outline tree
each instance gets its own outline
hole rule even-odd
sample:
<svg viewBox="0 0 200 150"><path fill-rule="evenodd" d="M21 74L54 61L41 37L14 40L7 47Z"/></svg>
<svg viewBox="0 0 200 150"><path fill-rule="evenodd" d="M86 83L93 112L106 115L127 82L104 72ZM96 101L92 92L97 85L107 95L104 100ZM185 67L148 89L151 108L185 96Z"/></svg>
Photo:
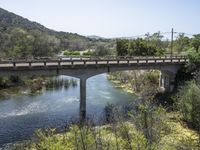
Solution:
<svg viewBox="0 0 200 150"><path fill-rule="evenodd" d="M156 104L155 100L155 96L158 92L158 85L154 83L157 82L155 76L156 75L152 72L146 74L145 77L146 84L143 87L139 104L136 108L136 109L135 113L131 114L137 129L143 133L147 141L147 145L146 148L149 149L156 149L156 147L160 141L162 136L161 132L162 133L165 133L169 131L168 125L166 123L166 112L163 107L158 107Z"/></svg>
<svg viewBox="0 0 200 150"><path fill-rule="evenodd" d="M111 50L105 47L106 46L102 44L98 44L96 47L94 54L96 56L102 56L111 55Z"/></svg>
<svg viewBox="0 0 200 150"><path fill-rule="evenodd" d="M199 92L200 94L200 89L199 85L196 84L195 81L188 81L185 86L181 86L183 87L179 90L178 98L179 102L179 108L181 112L183 115L184 120L188 122L190 124L195 128L199 130L200 130L200 97Z"/></svg>
<svg viewBox="0 0 200 150"><path fill-rule="evenodd" d="M187 49L189 46L189 38L187 37L185 37L184 33L181 33L181 35L180 33L174 43L175 50L180 53L181 52L187 50Z"/></svg>
<svg viewBox="0 0 200 150"><path fill-rule="evenodd" d="M183 87L179 90L178 99L178 107L183 116L183 118L188 124L189 125L196 129L199 136L198 143L198 147L200 150L200 94L199 96L200 90L200 86L194 81L188 81L185 86L181 86Z"/></svg>
<svg viewBox="0 0 200 150"><path fill-rule="evenodd" d="M120 56L126 56L128 53L128 47L129 41L124 39L118 39L116 42L117 55Z"/></svg>
<svg viewBox="0 0 200 150"><path fill-rule="evenodd" d="M193 35L194 37L192 39L191 44L195 49L197 53L198 53L200 45L200 34Z"/></svg>
<svg viewBox="0 0 200 150"><path fill-rule="evenodd" d="M150 42L149 41L149 46L154 47L158 49L160 49L164 48L163 41L162 43L163 35L161 35L160 31L157 32L153 34L153 35L148 37Z"/></svg>
<svg viewBox="0 0 200 150"><path fill-rule="evenodd" d="M138 38L138 39L130 41L129 48L129 52L131 56L135 56L133 55L140 56L144 56L148 54L148 50L146 42L142 39L140 38Z"/></svg>
<svg viewBox="0 0 200 150"><path fill-rule="evenodd" d="M11 31L11 36L9 38L9 51L7 53L8 56L14 58L19 58L23 59L30 56L31 54L32 47L33 43L33 37L29 35L26 31L20 28L16 28L12 30Z"/></svg>

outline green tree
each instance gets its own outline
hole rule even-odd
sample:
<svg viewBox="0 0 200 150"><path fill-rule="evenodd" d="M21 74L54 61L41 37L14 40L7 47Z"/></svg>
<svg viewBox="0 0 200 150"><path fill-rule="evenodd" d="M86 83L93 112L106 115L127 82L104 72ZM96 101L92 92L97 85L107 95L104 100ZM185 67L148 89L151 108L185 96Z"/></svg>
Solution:
<svg viewBox="0 0 200 150"><path fill-rule="evenodd" d="M199 51L200 43L200 34L193 35L194 37L192 39L191 44L195 49L197 53Z"/></svg>
<svg viewBox="0 0 200 150"><path fill-rule="evenodd" d="M187 50L189 46L189 43L190 41L188 37L185 37L184 33L180 33L182 34L179 34L177 38L174 42L174 49L179 53Z"/></svg>
<svg viewBox="0 0 200 150"><path fill-rule="evenodd" d="M129 48L129 54L132 56L143 56L147 55L148 51L147 45L143 39L139 38L138 39L130 41Z"/></svg>
<svg viewBox="0 0 200 150"><path fill-rule="evenodd" d="M188 124L189 125L196 129L199 136L198 143L198 149L200 149L200 94L199 96L200 91L200 87L194 80L192 81L187 82L185 86L181 86L183 87L179 90L178 99L178 107L183 116L183 118Z"/></svg>
<svg viewBox="0 0 200 150"><path fill-rule="evenodd" d="M111 55L112 54L111 50L104 45L102 44L98 44L96 47L96 48L93 54L96 56L102 56Z"/></svg>
<svg viewBox="0 0 200 150"><path fill-rule="evenodd" d="M119 39L116 41L116 45L117 55L120 56L126 56L128 53L128 49L129 41L124 39Z"/></svg>
<svg viewBox="0 0 200 150"><path fill-rule="evenodd" d="M16 28L12 30L11 31L11 35L9 39L9 47L10 47L8 52L7 53L9 57L16 58L21 58L21 59L23 58L30 57L33 43L33 39L31 35L30 37L29 34L24 30L20 28Z"/></svg>

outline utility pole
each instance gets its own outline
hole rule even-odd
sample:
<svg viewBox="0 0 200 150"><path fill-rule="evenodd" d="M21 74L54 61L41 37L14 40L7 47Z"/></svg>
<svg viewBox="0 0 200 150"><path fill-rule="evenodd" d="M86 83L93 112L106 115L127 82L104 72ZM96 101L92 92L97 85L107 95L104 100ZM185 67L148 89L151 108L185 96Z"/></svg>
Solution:
<svg viewBox="0 0 200 150"><path fill-rule="evenodd" d="M171 38L171 58L173 54L173 34L174 32L172 27Z"/></svg>
<svg viewBox="0 0 200 150"><path fill-rule="evenodd" d="M149 57L149 46L148 48L149 42L149 36L150 36L149 32L145 34L145 35L147 39L147 45L148 49L147 54Z"/></svg>

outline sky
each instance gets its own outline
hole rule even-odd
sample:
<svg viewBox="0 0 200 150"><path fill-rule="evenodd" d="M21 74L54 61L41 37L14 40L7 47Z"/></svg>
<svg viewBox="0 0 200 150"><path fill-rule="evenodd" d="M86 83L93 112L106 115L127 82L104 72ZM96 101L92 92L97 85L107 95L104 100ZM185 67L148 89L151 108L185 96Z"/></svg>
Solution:
<svg viewBox="0 0 200 150"><path fill-rule="evenodd" d="M96 35L109 38L114 37L130 37L144 34L148 32L153 33L158 31L165 32L170 32L172 27L173 27L176 32L183 32L191 34L195 34L200 33L200 0L0 0L0 7L14 13L29 19L29 20L37 22L51 29L58 31L62 31L76 33L83 35Z"/></svg>

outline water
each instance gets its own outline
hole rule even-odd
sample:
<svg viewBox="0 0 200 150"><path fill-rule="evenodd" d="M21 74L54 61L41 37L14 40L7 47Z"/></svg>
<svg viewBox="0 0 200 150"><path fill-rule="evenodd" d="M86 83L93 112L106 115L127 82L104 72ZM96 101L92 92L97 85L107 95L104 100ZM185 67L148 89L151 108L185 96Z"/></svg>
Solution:
<svg viewBox="0 0 200 150"><path fill-rule="evenodd" d="M79 81L77 86L71 86L67 88L63 87L50 90L45 90L42 94L33 96L26 95L14 97L8 99L0 100L0 146L6 143L11 143L31 138L34 132L38 128L44 128L51 127L62 128L69 122L75 119L79 119ZM101 115L107 103L112 103L118 105L122 105L127 103L133 100L134 96L124 92L122 90L115 88L111 82L106 79L106 74L102 74L91 78L87 80L87 116L94 117L98 119ZM60 76L59 79L69 79L72 77Z"/></svg>

